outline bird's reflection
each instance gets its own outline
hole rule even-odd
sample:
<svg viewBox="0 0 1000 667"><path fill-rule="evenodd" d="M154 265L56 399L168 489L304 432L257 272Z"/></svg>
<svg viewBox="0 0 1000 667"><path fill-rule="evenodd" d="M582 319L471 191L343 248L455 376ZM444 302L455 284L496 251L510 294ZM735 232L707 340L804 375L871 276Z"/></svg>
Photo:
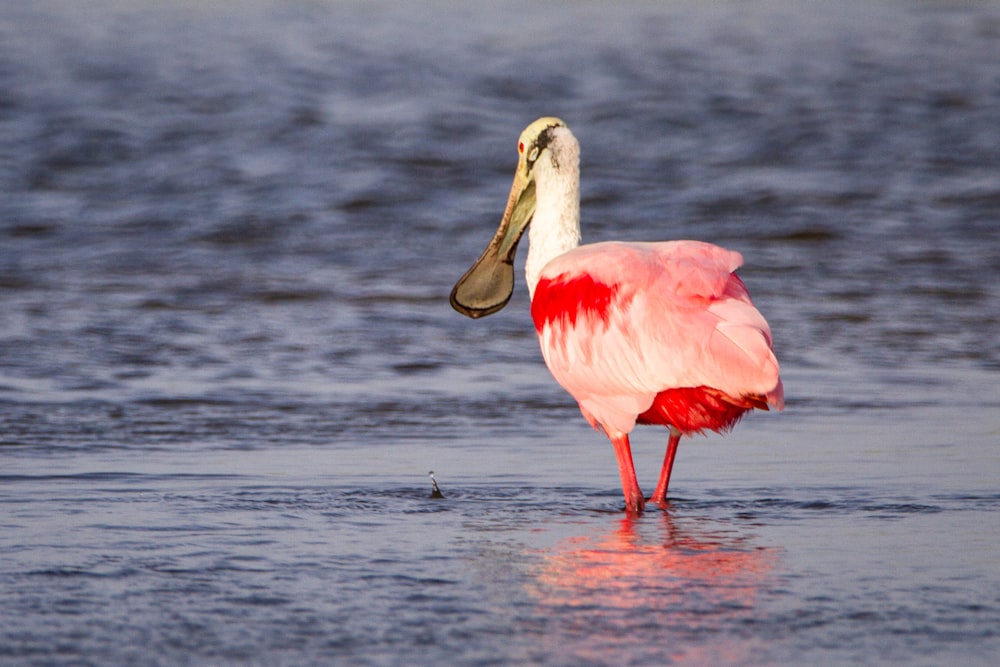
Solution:
<svg viewBox="0 0 1000 667"><path fill-rule="evenodd" d="M562 619L552 640L565 642L562 647L584 657L638 649L635 640L640 637L645 658L661 657L676 662L743 660L755 649L751 640L742 639L760 593L772 585L778 550L754 545L745 528L702 517L675 518L669 508L662 516L622 517L611 531L565 539L544 553L532 590L541 605Z"/></svg>

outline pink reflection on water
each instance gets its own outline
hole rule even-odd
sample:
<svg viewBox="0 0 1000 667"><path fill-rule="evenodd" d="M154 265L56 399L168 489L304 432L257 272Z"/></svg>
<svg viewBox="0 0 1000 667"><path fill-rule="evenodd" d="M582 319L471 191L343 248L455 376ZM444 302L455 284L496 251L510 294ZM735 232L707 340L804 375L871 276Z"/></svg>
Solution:
<svg viewBox="0 0 1000 667"><path fill-rule="evenodd" d="M550 640L564 656L568 653L582 659L608 659L610 655L640 661L657 659L690 664L750 661L766 649L748 630L759 595L774 585L773 571L780 554L777 549L755 546L743 526L733 526L702 517L678 519L666 512L658 517L649 513L641 518L625 517L608 533L567 538L546 551L531 590L550 618L556 618Z"/></svg>

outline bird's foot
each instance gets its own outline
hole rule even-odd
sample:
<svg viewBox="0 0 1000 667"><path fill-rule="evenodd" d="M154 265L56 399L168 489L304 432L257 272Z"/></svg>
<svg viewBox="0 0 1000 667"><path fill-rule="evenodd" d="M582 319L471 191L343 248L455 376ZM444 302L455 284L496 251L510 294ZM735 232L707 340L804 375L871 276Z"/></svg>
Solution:
<svg viewBox="0 0 1000 667"><path fill-rule="evenodd" d="M669 505L665 492L660 494L654 493L647 501L650 505L655 505L661 509L666 509Z"/></svg>
<svg viewBox="0 0 1000 667"><path fill-rule="evenodd" d="M626 505L625 509L627 514L636 516L643 513L645 505L645 500L641 493L637 493L626 497Z"/></svg>

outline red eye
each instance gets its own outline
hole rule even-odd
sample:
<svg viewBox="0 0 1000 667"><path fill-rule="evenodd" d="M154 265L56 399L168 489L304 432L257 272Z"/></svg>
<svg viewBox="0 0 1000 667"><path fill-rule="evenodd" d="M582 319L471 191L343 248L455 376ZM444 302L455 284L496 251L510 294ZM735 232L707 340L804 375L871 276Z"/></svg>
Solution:
<svg viewBox="0 0 1000 667"><path fill-rule="evenodd" d="M523 142L519 142L518 147L518 151L519 153L523 153L524 151L524 144Z"/></svg>

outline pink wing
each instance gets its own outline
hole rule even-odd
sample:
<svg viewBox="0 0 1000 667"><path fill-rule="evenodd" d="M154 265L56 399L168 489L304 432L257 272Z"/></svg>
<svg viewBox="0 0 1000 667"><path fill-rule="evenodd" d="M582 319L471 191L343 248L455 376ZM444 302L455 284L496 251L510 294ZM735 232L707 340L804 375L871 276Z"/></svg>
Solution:
<svg viewBox="0 0 1000 667"><path fill-rule="evenodd" d="M709 387L734 397L761 395L778 408L782 402L778 363L772 351L769 326L751 302L747 290L733 271L743 263L740 254L700 241L677 241L661 243L603 243L581 246L551 261L543 270L532 301L532 314L546 362L557 381L576 399L590 423L600 423L610 435L630 432L638 416L650 407L658 393L671 388Z"/></svg>

